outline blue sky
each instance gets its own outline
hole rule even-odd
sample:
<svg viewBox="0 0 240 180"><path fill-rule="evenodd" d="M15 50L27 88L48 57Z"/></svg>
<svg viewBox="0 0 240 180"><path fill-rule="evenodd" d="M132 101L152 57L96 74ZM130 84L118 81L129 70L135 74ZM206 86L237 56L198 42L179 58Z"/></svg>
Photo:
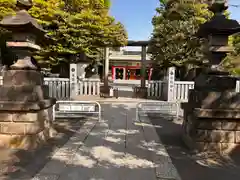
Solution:
<svg viewBox="0 0 240 180"><path fill-rule="evenodd" d="M125 27L128 33L129 39L134 40L147 40L150 36L152 31L152 27L151 20L155 13L155 9L158 5L159 4L159 0L111 0L112 4L111 11L110 10L111 15L115 17L117 21L119 21L124 24ZM236 8L230 6L229 10L230 10L232 18L240 21L240 7ZM235 5L240 4L240 0L229 0L229 4L231 4Z"/></svg>

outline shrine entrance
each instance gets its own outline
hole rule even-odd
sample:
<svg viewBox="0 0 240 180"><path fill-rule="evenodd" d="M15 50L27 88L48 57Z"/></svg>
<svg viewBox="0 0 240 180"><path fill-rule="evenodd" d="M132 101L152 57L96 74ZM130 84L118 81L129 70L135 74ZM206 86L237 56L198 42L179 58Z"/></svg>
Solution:
<svg viewBox="0 0 240 180"><path fill-rule="evenodd" d="M124 78L125 80L125 73L126 75L125 68L121 67L114 67L113 70L113 75L114 79L118 80L117 79L123 80Z"/></svg>

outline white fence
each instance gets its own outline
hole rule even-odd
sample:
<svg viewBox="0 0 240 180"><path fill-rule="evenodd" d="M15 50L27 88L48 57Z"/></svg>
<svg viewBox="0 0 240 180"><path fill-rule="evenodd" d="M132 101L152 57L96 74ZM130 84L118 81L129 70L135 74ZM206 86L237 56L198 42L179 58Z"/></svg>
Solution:
<svg viewBox="0 0 240 180"><path fill-rule="evenodd" d="M77 95L100 95L100 79L81 79L83 80L79 80L77 84Z"/></svg>
<svg viewBox="0 0 240 180"><path fill-rule="evenodd" d="M70 96L70 83L68 78L44 78L45 82L45 84L49 86L49 93L50 97L53 97L59 99L68 99ZM99 79L82 79L84 80L79 80L77 84L77 90L76 94L79 95L83 95L87 96L90 95L100 95L100 85L101 83ZM168 86L167 82L163 81L149 81L147 82L148 92L148 97L158 99L167 100L168 90L167 86ZM188 95L189 89L193 89L194 87L194 82L192 81L174 81L174 97L173 101L179 101L184 102L188 101ZM236 88L236 92L240 92L240 81L237 81Z"/></svg>
<svg viewBox="0 0 240 180"><path fill-rule="evenodd" d="M189 89L194 89L194 82L192 81L174 81L174 97L173 101L187 102L188 100L188 95ZM150 81L148 85L148 95L149 97L156 96L162 99L162 100L166 100L166 97L169 92L167 90L167 82L159 81ZM236 92L240 92L240 81L237 81L236 86Z"/></svg>
<svg viewBox="0 0 240 180"><path fill-rule="evenodd" d="M55 78L45 77L44 80L44 84L48 86L49 88L49 96L55 98L59 100L65 100L70 98L70 82L69 78ZM73 94L80 95L86 95L84 96L93 95L100 95L100 85L101 83L99 79L82 79L77 82L76 87L76 92ZM148 97L158 99L167 100L168 93L170 93L168 90L168 83L165 81L148 81L146 85L147 85L148 91ZM192 81L174 81L173 101L179 101L184 102L188 101L188 93L189 89L193 89L194 87L194 82ZM240 81L237 81L236 86L236 92L240 92ZM2 84L3 83L2 76L0 76L0 84Z"/></svg>
<svg viewBox="0 0 240 180"><path fill-rule="evenodd" d="M149 81L147 85L148 89L148 97L157 97L161 98L163 95L163 90L164 82L162 81Z"/></svg>
<svg viewBox="0 0 240 180"><path fill-rule="evenodd" d="M49 92L49 96L55 98L59 100L69 99L70 95L70 80L67 78L53 78L45 77L44 80L44 84L48 86Z"/></svg>
<svg viewBox="0 0 240 180"><path fill-rule="evenodd" d="M69 78L61 78L45 77L44 80L44 85L47 85L49 90L49 96L55 98L59 100L66 100L70 98L70 93L71 95L70 88L70 82ZM79 80L77 84L76 85L76 95L99 95L100 93L100 80L98 79L82 79L84 80ZM1 75L0 77L0 85L4 84L3 83L3 79Z"/></svg>
<svg viewBox="0 0 240 180"><path fill-rule="evenodd" d="M174 84L174 100L180 101L185 102L183 101L188 101L188 93L189 89L194 89L194 82L192 81L175 81Z"/></svg>
<svg viewBox="0 0 240 180"><path fill-rule="evenodd" d="M240 92L240 79L238 82L237 80L236 87L236 92Z"/></svg>

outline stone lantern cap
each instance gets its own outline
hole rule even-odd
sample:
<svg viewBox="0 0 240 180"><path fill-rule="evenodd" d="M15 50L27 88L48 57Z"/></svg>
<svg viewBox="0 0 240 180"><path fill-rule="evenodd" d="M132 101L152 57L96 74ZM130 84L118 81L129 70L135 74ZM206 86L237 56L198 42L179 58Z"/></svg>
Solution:
<svg viewBox="0 0 240 180"><path fill-rule="evenodd" d="M214 13L214 14L216 13L223 12L228 9L228 5L226 0L214 0L206 2L208 3L209 7L208 9Z"/></svg>
<svg viewBox="0 0 240 180"><path fill-rule="evenodd" d="M28 14L27 10L31 8L32 6L32 0L17 0L17 2L16 6L20 9L15 15L11 15L4 17L2 21L0 22L0 26L12 32L13 36L13 40L11 42L7 42L7 46L10 47L21 48L40 49L40 47L34 43L41 44L47 44L52 43L52 40L46 35L46 31L42 28L42 26L38 24L37 20L30 15Z"/></svg>
<svg viewBox="0 0 240 180"><path fill-rule="evenodd" d="M235 20L227 19L223 12L228 9L227 1L225 0L211 0L213 1L209 1L209 10L213 12L215 14L214 15L211 19L211 20L201 25L198 32L197 31L197 36L203 38L208 38L210 34L211 36L218 35L225 36L227 37L233 34L240 32L240 27L239 23Z"/></svg>
<svg viewBox="0 0 240 180"><path fill-rule="evenodd" d="M199 37L206 38L210 35L223 35L227 36L240 32L240 27L239 23L235 20L228 19L222 14L218 15L216 15L209 21L201 25L199 31L197 32L197 36Z"/></svg>
<svg viewBox="0 0 240 180"><path fill-rule="evenodd" d="M32 0L17 0L17 2L16 6L22 9L26 9L27 10L31 8L32 6Z"/></svg>
<svg viewBox="0 0 240 180"><path fill-rule="evenodd" d="M22 32L29 33L42 36L46 33L41 26L37 22L37 20L31 17L26 10L20 10L22 11L18 11L15 15L6 16L0 23L0 26L4 28L13 32L14 33L18 32Z"/></svg>

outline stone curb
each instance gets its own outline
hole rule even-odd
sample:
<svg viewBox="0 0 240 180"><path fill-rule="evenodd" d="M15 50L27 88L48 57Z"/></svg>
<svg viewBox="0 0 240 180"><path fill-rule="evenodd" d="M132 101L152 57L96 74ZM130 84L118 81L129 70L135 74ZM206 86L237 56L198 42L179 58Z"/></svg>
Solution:
<svg viewBox="0 0 240 180"><path fill-rule="evenodd" d="M142 100L95 100L98 102L107 102L122 103L141 103L139 102L143 103L147 102L146 103L152 102L153 103L161 102L165 102L166 101L161 101L147 100L148 101L144 100L146 101Z"/></svg>

